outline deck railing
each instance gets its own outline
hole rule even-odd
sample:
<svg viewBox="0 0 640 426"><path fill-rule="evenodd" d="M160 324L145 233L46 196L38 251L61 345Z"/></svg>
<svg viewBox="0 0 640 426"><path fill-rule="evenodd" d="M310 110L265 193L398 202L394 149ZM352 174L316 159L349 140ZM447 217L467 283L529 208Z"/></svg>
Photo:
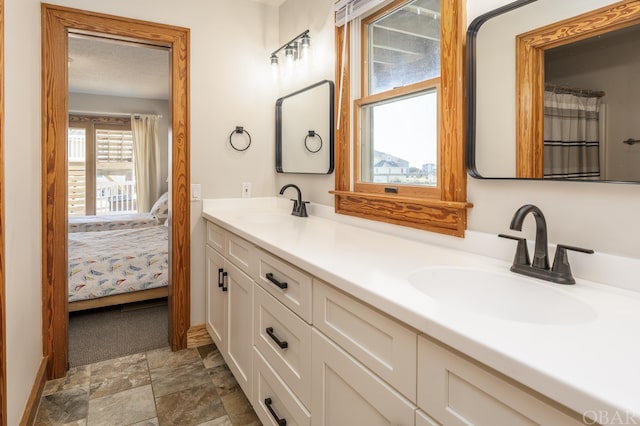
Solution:
<svg viewBox="0 0 640 426"><path fill-rule="evenodd" d="M123 213L133 213L137 212L136 194L136 185L135 181L129 181L125 182L100 182L96 183L96 214Z"/></svg>
<svg viewBox="0 0 640 426"><path fill-rule="evenodd" d="M96 208L95 214L137 213L136 190L136 185L135 181L126 181L124 182L96 182L95 204ZM86 215L92 213L87 211L87 189L84 171L77 171L70 167L68 178L68 214L71 216Z"/></svg>

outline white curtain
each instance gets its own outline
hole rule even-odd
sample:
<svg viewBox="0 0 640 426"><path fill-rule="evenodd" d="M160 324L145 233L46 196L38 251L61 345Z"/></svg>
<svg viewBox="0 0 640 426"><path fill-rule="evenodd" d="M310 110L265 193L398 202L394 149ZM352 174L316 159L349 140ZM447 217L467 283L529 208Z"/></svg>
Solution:
<svg viewBox="0 0 640 426"><path fill-rule="evenodd" d="M159 198L161 189L160 150L158 144L158 116L154 115L148 115L136 114L131 116L131 126L133 137L134 156L136 181L137 203L138 212L148 212L153 204Z"/></svg>
<svg viewBox="0 0 640 426"><path fill-rule="evenodd" d="M549 91L545 91L544 110L544 178L596 179L600 179L599 152L600 147L599 136L599 113L600 99L596 97L587 97Z"/></svg>

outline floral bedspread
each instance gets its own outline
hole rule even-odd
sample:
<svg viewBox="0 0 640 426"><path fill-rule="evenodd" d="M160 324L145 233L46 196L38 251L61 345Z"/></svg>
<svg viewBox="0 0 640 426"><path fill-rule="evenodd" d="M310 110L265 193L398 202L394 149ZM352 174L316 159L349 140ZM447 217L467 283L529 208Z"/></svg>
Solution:
<svg viewBox="0 0 640 426"><path fill-rule="evenodd" d="M158 287L167 286L169 274L168 255L168 227L161 225L144 228L91 232L80 232L69 234L68 290L69 302L90 299Z"/></svg>
<svg viewBox="0 0 640 426"><path fill-rule="evenodd" d="M103 231L121 229L134 229L160 225L161 223L156 216L149 213L140 213L136 214L101 215L87 216L69 216L68 233L84 232Z"/></svg>

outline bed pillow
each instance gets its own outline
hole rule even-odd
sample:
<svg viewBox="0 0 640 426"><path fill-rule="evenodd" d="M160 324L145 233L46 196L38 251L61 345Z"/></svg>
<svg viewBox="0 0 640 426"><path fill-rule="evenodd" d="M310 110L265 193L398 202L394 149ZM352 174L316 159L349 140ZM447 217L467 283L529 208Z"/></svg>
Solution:
<svg viewBox="0 0 640 426"><path fill-rule="evenodd" d="M151 208L150 213L159 220L165 220L168 216L168 211L169 207L168 202L168 192L161 195Z"/></svg>

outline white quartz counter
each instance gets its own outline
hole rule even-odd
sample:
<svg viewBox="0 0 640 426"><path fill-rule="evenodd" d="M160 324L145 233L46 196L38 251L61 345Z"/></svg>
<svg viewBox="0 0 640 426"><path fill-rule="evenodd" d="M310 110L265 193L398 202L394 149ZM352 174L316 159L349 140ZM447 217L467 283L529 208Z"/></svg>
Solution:
<svg viewBox="0 0 640 426"><path fill-rule="evenodd" d="M308 219L291 216L280 198L204 200L203 217L267 250L420 331L427 334L564 405L591 418L603 419L602 410L609 416L640 421L640 293L578 279L576 285L564 286L531 279L531 285L552 287L551 294L557 293L559 302L569 296L590 306L596 313L586 321L560 324L509 320L442 304L413 287L408 280L410 274L425 267L446 265L484 269L492 271L508 271L510 262L373 231L315 215L312 205Z"/></svg>

